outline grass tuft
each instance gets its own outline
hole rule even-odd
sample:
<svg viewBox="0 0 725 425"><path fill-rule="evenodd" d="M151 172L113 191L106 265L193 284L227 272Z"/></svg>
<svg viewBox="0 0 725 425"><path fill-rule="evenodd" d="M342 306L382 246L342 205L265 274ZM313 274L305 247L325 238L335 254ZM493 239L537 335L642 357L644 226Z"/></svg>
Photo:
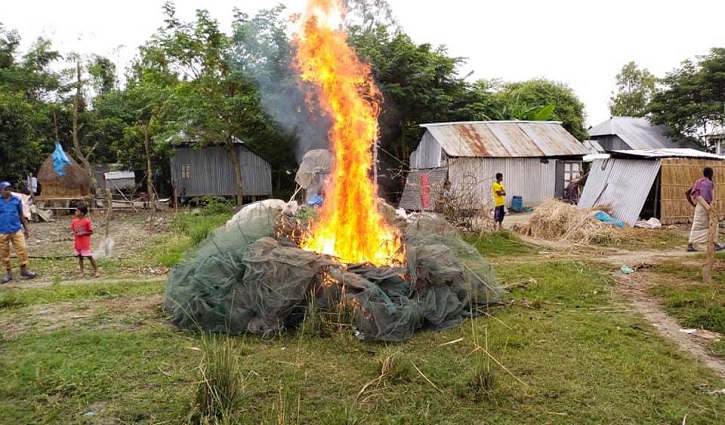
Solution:
<svg viewBox="0 0 725 425"><path fill-rule="evenodd" d="M215 423L232 423L233 414L239 409L244 387L244 380L240 366L237 347L232 338L213 335L204 335L201 340L203 355L202 360L198 368L201 380L198 384L195 396L193 417L200 423L207 423L211 420Z"/></svg>
<svg viewBox="0 0 725 425"><path fill-rule="evenodd" d="M497 386L497 382L496 375L491 368L490 361L477 355L474 366L470 372L466 387L474 397L474 399L478 401L491 398Z"/></svg>
<svg viewBox="0 0 725 425"><path fill-rule="evenodd" d="M380 375L381 382L387 384L396 384L410 382L413 375L413 369L411 361L408 355L396 348L386 348L379 353Z"/></svg>

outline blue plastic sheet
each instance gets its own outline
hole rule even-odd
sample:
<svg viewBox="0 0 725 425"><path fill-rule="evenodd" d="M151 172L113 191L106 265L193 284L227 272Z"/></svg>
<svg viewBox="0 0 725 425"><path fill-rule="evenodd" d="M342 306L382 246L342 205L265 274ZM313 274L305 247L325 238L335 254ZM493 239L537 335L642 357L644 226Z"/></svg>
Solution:
<svg viewBox="0 0 725 425"><path fill-rule="evenodd" d="M597 211L594 215L594 217L601 221L605 223L613 224L620 228L624 228L624 223L620 220L613 218L610 216L605 212L601 211Z"/></svg>
<svg viewBox="0 0 725 425"><path fill-rule="evenodd" d="M69 159L65 153L62 147L57 140L55 143L55 149L52 154L53 162L53 167L55 174L62 177L66 174L65 169L66 166L71 165L71 163Z"/></svg>
<svg viewBox="0 0 725 425"><path fill-rule="evenodd" d="M323 200L323 198L319 195L317 194L315 195L306 203L310 206L316 206L318 207L322 206Z"/></svg>

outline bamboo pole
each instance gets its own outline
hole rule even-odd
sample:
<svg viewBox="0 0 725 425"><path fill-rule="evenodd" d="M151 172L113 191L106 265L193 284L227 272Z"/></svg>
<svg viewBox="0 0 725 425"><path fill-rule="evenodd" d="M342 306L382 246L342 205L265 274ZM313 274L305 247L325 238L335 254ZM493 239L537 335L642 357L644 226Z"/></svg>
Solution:
<svg viewBox="0 0 725 425"><path fill-rule="evenodd" d="M698 196L697 203L704 207L708 213L709 225L708 229L707 250L707 255L706 262L703 268L703 282L707 284L711 283L712 279L712 272L714 264L715 254L715 245L717 238L718 226L719 222L717 210L714 206L709 204L700 196Z"/></svg>

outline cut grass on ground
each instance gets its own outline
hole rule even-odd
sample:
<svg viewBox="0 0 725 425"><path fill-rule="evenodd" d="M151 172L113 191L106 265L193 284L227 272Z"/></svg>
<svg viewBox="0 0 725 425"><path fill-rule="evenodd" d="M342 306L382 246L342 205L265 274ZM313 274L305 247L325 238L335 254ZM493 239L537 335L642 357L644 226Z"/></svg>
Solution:
<svg viewBox="0 0 725 425"><path fill-rule="evenodd" d="M515 288L504 306L489 311L495 318L480 317L465 321L460 328L442 332L419 332L408 342L397 344L366 343L342 336L310 340L294 332L269 340L253 335L233 338L242 375L242 392L229 423L388 423L431 424L489 423L506 424L535 423L681 423L686 415L688 425L725 422L725 398L706 394L723 384L656 334L655 330L635 315L622 311L609 299L613 281L593 268L574 261L510 264L496 269L502 283ZM75 326L49 332L20 334L0 343L0 367L5 377L0 383L0 423L185 423L192 415L191 407L197 394L204 343L199 335L178 331L160 317L141 328L101 330ZM381 357L393 351L411 366L403 380L381 380ZM471 384L472 374L479 373L482 364L487 372L484 393Z"/></svg>

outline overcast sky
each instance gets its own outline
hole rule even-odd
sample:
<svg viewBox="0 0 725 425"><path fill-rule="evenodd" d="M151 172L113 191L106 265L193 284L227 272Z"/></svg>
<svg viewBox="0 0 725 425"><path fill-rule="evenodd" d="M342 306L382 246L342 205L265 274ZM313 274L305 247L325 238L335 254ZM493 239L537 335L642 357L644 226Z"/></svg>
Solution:
<svg viewBox="0 0 725 425"><path fill-rule="evenodd" d="M416 42L447 46L450 55L468 57L468 63L461 68L461 76L473 71L471 79L501 78L506 81L519 81L542 77L568 84L586 106L587 122L593 126L609 117L607 102L615 84L614 77L624 64L631 61L659 76L675 68L683 60L708 53L711 47L725 47L725 33L722 29L725 12L725 1L707 0L672 1L636 0L587 1L583 0L514 1L458 0L388 0L403 28ZM36 36L43 35L52 39L56 48L63 52L95 53L105 55L124 66L137 49L163 22L161 6L165 0L62 0L0 0L2 4L0 21L6 28L17 29L23 38L25 49ZM228 30L234 6L249 13L283 3L292 11L301 11L305 0L176 0L178 15L183 19L191 19L195 9L205 8Z"/></svg>

